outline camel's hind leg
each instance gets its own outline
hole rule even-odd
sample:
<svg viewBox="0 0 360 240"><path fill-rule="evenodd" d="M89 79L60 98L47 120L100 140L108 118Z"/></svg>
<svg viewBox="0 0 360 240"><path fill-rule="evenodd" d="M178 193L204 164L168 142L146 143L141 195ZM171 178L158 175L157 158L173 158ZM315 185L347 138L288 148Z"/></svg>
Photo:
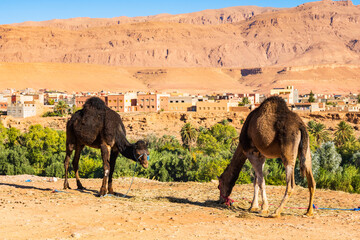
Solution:
<svg viewBox="0 0 360 240"><path fill-rule="evenodd" d="M309 147L306 155L305 168L305 174L307 179L308 187L310 194L309 204L306 215L309 216L313 216L313 206L314 194L316 186L316 184L313 176L312 171L311 157Z"/></svg>
<svg viewBox="0 0 360 240"><path fill-rule="evenodd" d="M255 172L254 187L254 195L253 200L251 206L249 210L252 211L258 211L258 195L259 189L260 187L263 202L261 208L261 213L268 213L268 202L266 194L265 186L265 182L263 174L263 170L266 158L262 155L260 153L256 153L254 154L248 154L248 158L250 161L253 167Z"/></svg>
<svg viewBox="0 0 360 240"><path fill-rule="evenodd" d="M293 162L288 162L283 160L283 161L285 165L286 177L286 181L287 183L285 192L284 196L280 205L276 210L272 217L279 217L282 211L293 192L295 187L294 168L295 159Z"/></svg>
<svg viewBox="0 0 360 240"><path fill-rule="evenodd" d="M112 178L116 162L117 157L119 153L118 151L111 150L110 161L110 171L108 183L108 193L113 194L114 194L113 188L112 185Z"/></svg>
<svg viewBox="0 0 360 240"><path fill-rule="evenodd" d="M72 189L69 187L68 178L68 169L71 155L73 151L74 145L72 144L66 143L66 156L64 162L65 172L64 189Z"/></svg>
<svg viewBox="0 0 360 240"><path fill-rule="evenodd" d="M82 185L80 181L79 173L78 171L79 165L79 161L81 152L84 147L84 145L76 145L75 149L75 153L73 161L73 168L75 173L77 185L78 190L79 189L85 189Z"/></svg>

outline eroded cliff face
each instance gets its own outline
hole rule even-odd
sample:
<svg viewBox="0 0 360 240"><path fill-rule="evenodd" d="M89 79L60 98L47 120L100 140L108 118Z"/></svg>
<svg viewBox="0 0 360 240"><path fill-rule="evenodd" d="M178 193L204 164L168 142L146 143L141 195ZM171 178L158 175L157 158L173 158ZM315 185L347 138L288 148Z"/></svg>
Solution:
<svg viewBox="0 0 360 240"><path fill-rule="evenodd" d="M291 9L235 8L219 10L209 10L197 13L177 15L160 15L140 18L90 19L83 18L33 23L24 23L17 26L0 26L0 62L46 62L99 64L116 66L157 67L231 67L252 68L268 66L297 66L323 64L360 64L359 39L360 7L348 3L323 1L304 4Z"/></svg>

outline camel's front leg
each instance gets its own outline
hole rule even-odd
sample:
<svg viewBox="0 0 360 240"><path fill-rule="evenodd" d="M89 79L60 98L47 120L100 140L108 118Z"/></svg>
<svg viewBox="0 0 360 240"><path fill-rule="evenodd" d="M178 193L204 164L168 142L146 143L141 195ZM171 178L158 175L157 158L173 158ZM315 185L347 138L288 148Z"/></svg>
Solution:
<svg viewBox="0 0 360 240"><path fill-rule="evenodd" d="M257 211L259 210L258 203L258 195L259 189L260 187L263 203L261 209L261 213L267 213L268 211L268 203L265 190L265 183L263 174L263 170L266 158L261 154L257 152L253 152L252 154L248 154L248 157L253 167L255 172L254 187L254 196L250 211Z"/></svg>
<svg viewBox="0 0 360 240"><path fill-rule="evenodd" d="M64 162L65 174L64 185L64 189L70 189L68 179L68 170L70 159L73 149L73 144L66 143L66 156Z"/></svg>
<svg viewBox="0 0 360 240"><path fill-rule="evenodd" d="M113 150L111 151L110 160L110 171L108 183L108 193L110 194L114 194L114 191L112 185L112 178L116 162L117 157L119 153L119 152Z"/></svg>
<svg viewBox="0 0 360 240"><path fill-rule="evenodd" d="M108 145L104 143L101 146L101 151L103 162L104 175L102 185L99 192L100 196L104 196L106 193L107 188L107 184L110 172L110 155L111 147Z"/></svg>

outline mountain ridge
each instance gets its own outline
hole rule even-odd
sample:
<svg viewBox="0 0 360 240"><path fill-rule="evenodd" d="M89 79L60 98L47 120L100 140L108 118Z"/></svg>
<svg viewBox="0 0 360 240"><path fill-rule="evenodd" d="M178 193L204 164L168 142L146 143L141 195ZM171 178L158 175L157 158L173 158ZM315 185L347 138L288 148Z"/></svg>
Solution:
<svg viewBox="0 0 360 240"><path fill-rule="evenodd" d="M190 79L196 82L195 76L202 71L197 69L214 69L219 68L222 72L228 69L262 68L263 74L244 76L238 73L235 79L240 85L236 84L231 80L229 85L213 84L207 90L230 89L236 86L243 87L247 92L251 86L257 92L267 91L268 87L292 83L307 90L318 80L329 84L320 83L325 91L347 91L360 89L357 73L351 66L360 66L360 7L354 5L349 1L332 1L328 0L302 4L294 8L268 9L261 8L255 13L255 8L237 7L218 10L207 10L190 14L170 15L157 15L139 20L107 25L107 21L83 27L83 18L77 28L51 26L52 22L40 22L45 26L0 25L0 63L28 63L75 64L85 64L111 66L117 68L162 68L166 69L179 68L191 75ZM322 67L309 73L303 70L297 81L292 80L293 72L288 70L292 67L307 67L305 66L324 66L334 73L335 78L327 75ZM148 78L146 86L163 88L158 83L162 81L168 83L174 79L167 76L163 79ZM187 88L179 80L166 86ZM336 86L337 81L347 80L348 86ZM279 69L269 74L264 74L271 68ZM218 75L216 81L228 81ZM199 79L199 90L204 82ZM242 9L237 17L233 14ZM245 10L251 14L244 17ZM219 16L224 12L228 13L221 18ZM322 75L329 77L329 79L323 79ZM330 65L343 66L334 68ZM72 27L79 23L75 21ZM253 79L254 83L248 82Z"/></svg>

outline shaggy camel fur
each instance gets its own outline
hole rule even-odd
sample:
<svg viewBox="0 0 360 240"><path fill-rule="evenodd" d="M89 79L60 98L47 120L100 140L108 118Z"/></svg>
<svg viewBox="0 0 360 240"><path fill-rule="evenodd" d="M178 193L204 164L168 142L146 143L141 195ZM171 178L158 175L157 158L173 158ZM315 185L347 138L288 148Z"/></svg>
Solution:
<svg viewBox="0 0 360 240"><path fill-rule="evenodd" d="M66 132L66 155L64 163L65 169L65 174L64 189L70 188L68 181L68 168L71 154L74 149L75 151L73 162L73 169L75 173L78 189L84 189L80 181L78 170L80 156L81 152L85 145L95 148L101 149L101 153L103 161L104 176L101 188L99 192L101 196L105 195L107 190L106 186L108 181L108 193L114 193L112 186L112 177L115 165L116 159L119 153L126 157L135 161L139 161L145 169L148 165L148 157L149 153L145 142L140 140L134 144L129 143L126 137L126 131L119 114L107 107L101 99L93 97L86 101L82 109L73 114L71 118L67 123Z"/></svg>
<svg viewBox="0 0 360 240"><path fill-rule="evenodd" d="M299 156L300 164L300 169L302 176L306 176L310 193L309 203L306 215L310 216L313 215L313 202L315 187L315 183L312 172L311 163L311 158L309 144L309 139L305 124L297 114L289 110L284 100L279 97L270 97L264 101L261 105L249 114L241 131L239 144L231 161L219 179L220 201L229 204L229 197L241 170L246 160L249 159L255 171L254 186L254 195L250 211L258 211L258 193L260 189L262 195L263 203L261 209L262 213L268 213L268 201L266 196L263 172L264 165L266 158L281 158L285 167L287 184L285 194L280 205L272 216L279 217L283 209L294 190L295 185L294 170L296 159Z"/></svg>

